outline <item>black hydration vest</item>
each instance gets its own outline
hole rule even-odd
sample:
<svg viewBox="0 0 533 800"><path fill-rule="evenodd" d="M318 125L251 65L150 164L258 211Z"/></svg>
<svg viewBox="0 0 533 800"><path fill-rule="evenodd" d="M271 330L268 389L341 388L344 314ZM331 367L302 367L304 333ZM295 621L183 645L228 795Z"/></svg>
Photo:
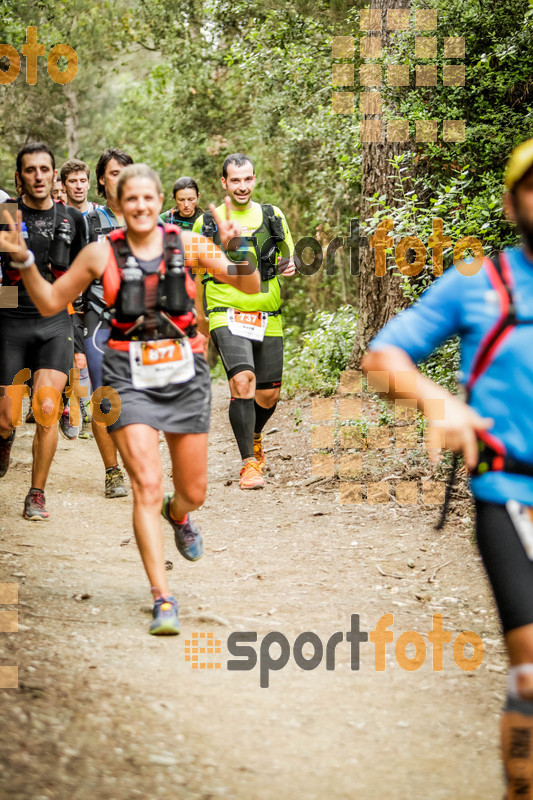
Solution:
<svg viewBox="0 0 533 800"><path fill-rule="evenodd" d="M181 231L192 231L193 226L197 218L204 213L200 210L196 209L194 214L188 218L183 218L172 209L171 211L166 213L163 218L166 223L175 225L179 227Z"/></svg>
<svg viewBox="0 0 533 800"><path fill-rule="evenodd" d="M77 231L73 227L73 222L67 213L63 213L64 203L57 201L53 201L53 223L52 236L48 244L45 258L44 271L39 270L47 281L52 282L66 272L70 265L70 247ZM20 270L11 268L9 255L4 253L2 257L2 269L5 275L4 281L5 285L17 285L21 280ZM22 201L18 198L9 201L18 204L19 209L22 210ZM29 245L31 250L31 238L35 233L28 233ZM1 225L4 220L0 220Z"/></svg>
<svg viewBox="0 0 533 800"><path fill-rule="evenodd" d="M274 257L277 253L288 258L290 254L285 239L285 235L281 218L275 214L273 206L269 204L262 204L263 219L260 227L248 236L242 236L241 240L247 243L249 252L253 252L255 259L255 264L259 267L262 281L269 281L276 277L276 265ZM211 212L209 210L204 213L201 233L220 247L221 243L218 228ZM218 281L209 274L202 279L205 284L208 280ZM230 261L232 251L228 249L227 254Z"/></svg>

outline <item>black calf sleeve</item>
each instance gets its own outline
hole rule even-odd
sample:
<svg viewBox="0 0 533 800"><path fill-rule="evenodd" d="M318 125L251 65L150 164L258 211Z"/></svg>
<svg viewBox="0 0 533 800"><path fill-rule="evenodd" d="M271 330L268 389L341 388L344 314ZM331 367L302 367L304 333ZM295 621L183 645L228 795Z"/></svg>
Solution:
<svg viewBox="0 0 533 800"><path fill-rule="evenodd" d="M229 418L235 438L237 442L242 459L253 458L253 439L255 415L254 408L254 401L252 398L248 399L243 399L231 397L229 409Z"/></svg>
<svg viewBox="0 0 533 800"><path fill-rule="evenodd" d="M260 434L262 431L265 425L272 415L276 409L277 403L270 408L265 408L261 406L254 400L255 412L255 428L254 430L255 434Z"/></svg>

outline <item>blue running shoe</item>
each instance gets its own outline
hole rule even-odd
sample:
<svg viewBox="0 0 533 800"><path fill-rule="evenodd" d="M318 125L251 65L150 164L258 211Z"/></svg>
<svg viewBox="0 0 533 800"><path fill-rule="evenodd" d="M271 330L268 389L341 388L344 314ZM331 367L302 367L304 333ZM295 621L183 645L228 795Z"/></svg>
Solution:
<svg viewBox="0 0 533 800"><path fill-rule="evenodd" d="M157 635L175 635L179 634L180 630L178 615L178 604L176 600L173 596L159 597L155 602L153 610L153 619L150 626L150 634Z"/></svg>
<svg viewBox="0 0 533 800"><path fill-rule="evenodd" d="M170 503L174 495L173 491L164 495L162 510L162 515L171 525L174 531L175 541L177 548L183 557L190 561L198 561L203 555L204 551L202 538L199 530L190 518L188 513L184 524L177 524L171 517L170 512Z"/></svg>

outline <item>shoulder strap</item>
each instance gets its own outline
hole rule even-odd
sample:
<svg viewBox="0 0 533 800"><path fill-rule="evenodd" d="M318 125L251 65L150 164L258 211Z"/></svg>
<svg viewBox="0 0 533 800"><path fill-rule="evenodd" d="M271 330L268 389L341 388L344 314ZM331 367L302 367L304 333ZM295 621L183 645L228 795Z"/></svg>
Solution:
<svg viewBox="0 0 533 800"><path fill-rule="evenodd" d="M281 218L275 214L274 207L270 204L262 204L263 220L272 236L277 243L285 240L285 234Z"/></svg>
<svg viewBox="0 0 533 800"><path fill-rule="evenodd" d="M217 234L218 229L211 211L207 210L203 215L203 222L201 232L201 234L209 238L214 239L216 232Z"/></svg>
<svg viewBox="0 0 533 800"><path fill-rule="evenodd" d="M97 206L97 207L88 212L86 216L87 227L88 227L90 236L96 233L97 231L102 233L106 232L110 232L116 229L112 219L102 206Z"/></svg>
<svg viewBox="0 0 533 800"><path fill-rule="evenodd" d="M169 266L170 260L177 252L181 253L184 266L184 250L179 230L176 225L169 223L164 223L163 249L164 255L164 263L165 269Z"/></svg>
<svg viewBox="0 0 533 800"><path fill-rule="evenodd" d="M128 242L123 229L114 229L108 236L109 241L113 252L118 269L121 271L125 268L127 259L131 252Z"/></svg>
<svg viewBox="0 0 533 800"><path fill-rule="evenodd" d="M513 293L512 289L513 280L509 262L504 253L492 255L491 259L486 259L485 263L490 283L498 294L501 313L497 322L488 332L482 340L474 358L471 373L466 386L468 396L474 384L482 373L487 369L497 349L505 337L517 324Z"/></svg>

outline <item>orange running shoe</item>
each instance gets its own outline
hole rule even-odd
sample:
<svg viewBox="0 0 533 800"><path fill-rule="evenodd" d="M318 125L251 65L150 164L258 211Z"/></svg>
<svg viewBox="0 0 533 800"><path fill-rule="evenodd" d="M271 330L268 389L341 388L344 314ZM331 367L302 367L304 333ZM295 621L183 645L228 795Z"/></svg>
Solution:
<svg viewBox="0 0 533 800"><path fill-rule="evenodd" d="M242 466L240 473L240 480L239 484L241 489L257 489L264 488L264 480L261 473L261 468L256 461L251 460Z"/></svg>
<svg viewBox="0 0 533 800"><path fill-rule="evenodd" d="M261 433L257 439L254 435L253 448L254 452L254 456L258 465L262 470L265 464L265 456L263 446L263 438Z"/></svg>

